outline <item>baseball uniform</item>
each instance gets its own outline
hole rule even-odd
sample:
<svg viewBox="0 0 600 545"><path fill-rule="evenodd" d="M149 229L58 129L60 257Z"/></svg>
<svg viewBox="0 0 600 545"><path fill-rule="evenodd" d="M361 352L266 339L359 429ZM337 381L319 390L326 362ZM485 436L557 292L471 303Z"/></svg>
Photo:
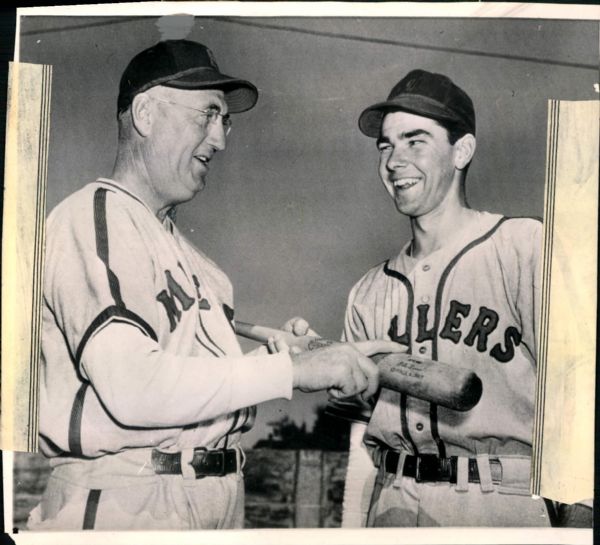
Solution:
<svg viewBox="0 0 600 545"><path fill-rule="evenodd" d="M396 257L370 270L352 289L347 309L344 336L349 340L388 338L407 346L409 353L474 370L484 383L480 403L468 412L453 411L385 388L381 390L370 415L364 413L357 418L369 423L363 439L378 470L368 516L368 526L549 526L550 522L544 501L529 497L530 462L536 368L536 324L539 299L539 258L541 247L541 222L527 218L510 218L479 211L470 223L453 237L453 242L420 259L410 257L410 241ZM426 463L416 469L415 455L451 459L444 478L454 475L445 482L428 478ZM350 466L347 486L352 486L353 470Z"/></svg>
<svg viewBox="0 0 600 545"><path fill-rule="evenodd" d="M168 216L162 223L138 197L113 180L99 179L70 196L53 210L48 219L43 316L42 362L40 389L40 442L42 453L51 458L52 474L41 504L30 514L30 529L120 529L241 527L243 520L242 454L239 444L240 434L252 424L255 404L279 397L292 397L292 364L288 354L243 356L233 328L233 299L231 283L223 272L181 235ZM224 449L223 467L230 465L228 475L197 478L190 463L197 448ZM178 475L168 471L175 452L182 469Z"/></svg>

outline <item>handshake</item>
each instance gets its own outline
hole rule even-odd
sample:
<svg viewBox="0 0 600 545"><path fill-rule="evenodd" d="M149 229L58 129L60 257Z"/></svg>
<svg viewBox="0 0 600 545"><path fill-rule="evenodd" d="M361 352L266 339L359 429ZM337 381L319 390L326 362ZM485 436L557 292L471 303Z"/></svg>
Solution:
<svg viewBox="0 0 600 545"><path fill-rule="evenodd" d="M336 342L320 338L302 318L294 318L285 323L281 331L236 321L236 334L267 344L271 353L289 351L293 361L294 387L306 392L328 390L331 397L338 400L360 394L365 400L374 395L380 386L458 411L468 411L478 403L482 395L482 382L475 372L470 369L409 355L406 347L392 341L376 340L350 343Z"/></svg>
<svg viewBox="0 0 600 545"><path fill-rule="evenodd" d="M394 342L385 340L375 340L349 343L336 342L320 338L309 326L308 322L301 318L293 318L284 325L280 331L237 322L236 329L238 334L261 342L265 342L272 353L286 351L290 351L293 367L293 387L304 392L327 390L332 398L339 399L361 394L363 398L367 399L375 394L379 387L379 370L377 365L369 358L377 354L402 353L406 352L406 347Z"/></svg>

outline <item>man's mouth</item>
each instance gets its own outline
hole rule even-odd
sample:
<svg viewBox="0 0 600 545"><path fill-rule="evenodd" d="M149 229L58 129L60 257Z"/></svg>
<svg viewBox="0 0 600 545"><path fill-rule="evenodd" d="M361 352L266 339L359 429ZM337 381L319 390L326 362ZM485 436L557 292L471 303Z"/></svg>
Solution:
<svg viewBox="0 0 600 545"><path fill-rule="evenodd" d="M202 163L207 167L211 157L210 157L206 155L196 155L195 158L196 159Z"/></svg>
<svg viewBox="0 0 600 545"><path fill-rule="evenodd" d="M393 186L395 190L403 191L408 189L414 186L419 182L419 178L401 178L403 179L392 180Z"/></svg>

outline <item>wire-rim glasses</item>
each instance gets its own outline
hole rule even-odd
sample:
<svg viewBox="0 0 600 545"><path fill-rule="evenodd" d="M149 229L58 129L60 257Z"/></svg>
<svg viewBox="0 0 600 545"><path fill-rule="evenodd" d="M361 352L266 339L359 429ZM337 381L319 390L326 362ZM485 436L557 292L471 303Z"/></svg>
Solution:
<svg viewBox="0 0 600 545"><path fill-rule="evenodd" d="M216 109L211 109L205 110L196 108L176 102L155 97L150 97L155 100L163 103L182 107L200 113L205 116L209 124L217 124L220 117L225 134L227 135L231 132L232 121L229 114L223 114Z"/></svg>

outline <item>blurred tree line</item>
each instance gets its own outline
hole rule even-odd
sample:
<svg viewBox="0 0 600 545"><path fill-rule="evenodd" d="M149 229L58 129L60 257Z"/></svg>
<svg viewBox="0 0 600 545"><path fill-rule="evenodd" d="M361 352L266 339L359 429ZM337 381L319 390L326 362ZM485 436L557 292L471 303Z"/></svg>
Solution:
<svg viewBox="0 0 600 545"><path fill-rule="evenodd" d="M276 421L268 422L272 429L267 439L260 440L255 444L254 448L288 449L297 450L303 449L314 450L347 451L349 447L350 422L332 416L326 413L326 406L322 405L315 408L316 419L312 431L307 431L306 423L298 425L287 415Z"/></svg>

